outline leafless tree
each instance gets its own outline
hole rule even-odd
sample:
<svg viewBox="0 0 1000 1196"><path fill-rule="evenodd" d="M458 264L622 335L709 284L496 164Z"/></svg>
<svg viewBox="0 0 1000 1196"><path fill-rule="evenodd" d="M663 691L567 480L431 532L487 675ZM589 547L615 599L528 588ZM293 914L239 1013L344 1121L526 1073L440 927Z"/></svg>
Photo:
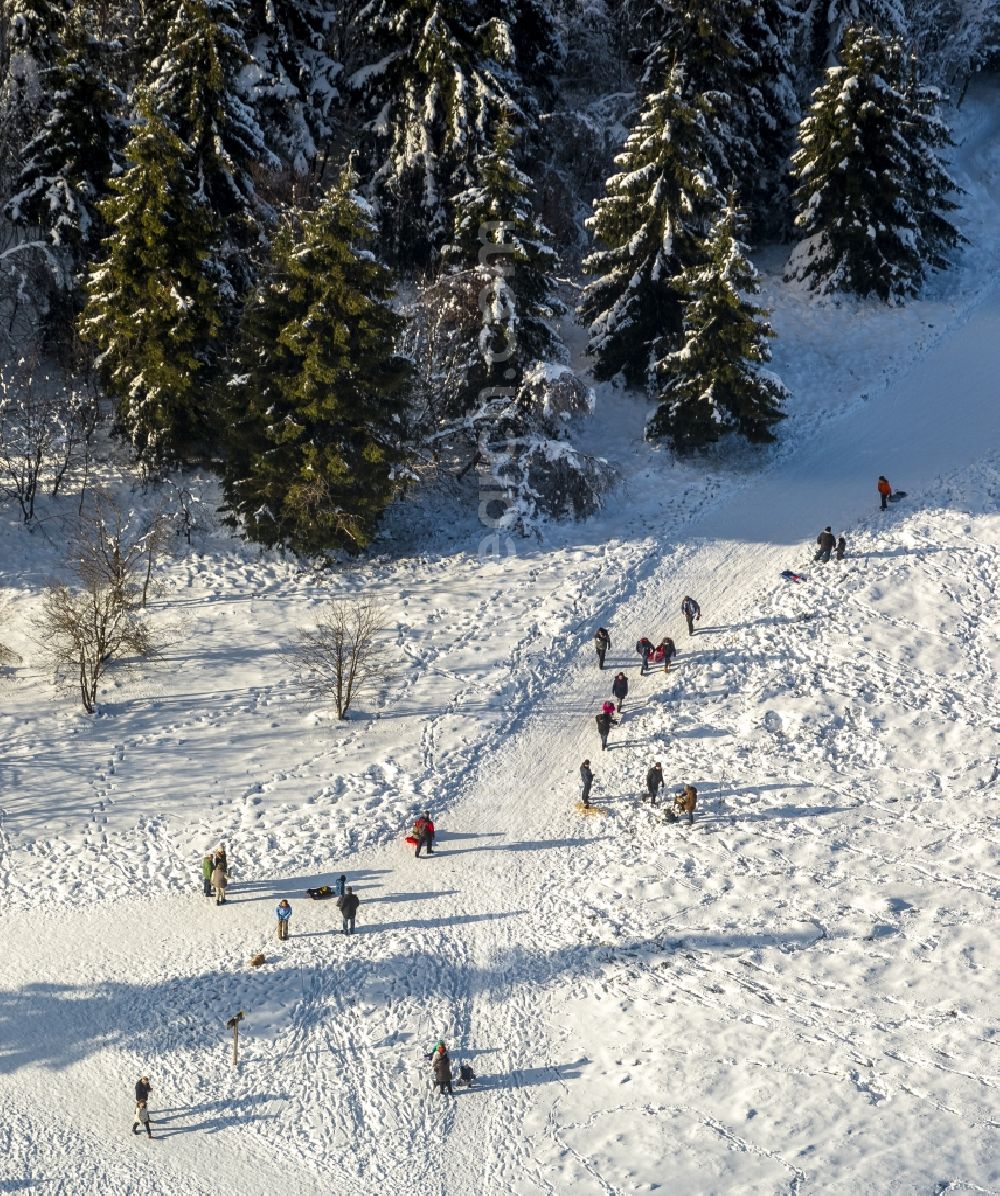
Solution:
<svg viewBox="0 0 1000 1196"><path fill-rule="evenodd" d="M385 613L382 607L369 597L332 601L314 628L302 633L295 654L303 671L309 678L315 691L333 698L339 719L345 719L352 702L381 672L382 634L386 629Z"/></svg>
<svg viewBox="0 0 1000 1196"><path fill-rule="evenodd" d="M18 501L25 524L34 518L37 492L45 479L53 496L57 494L81 442L90 436L92 398L81 388L59 385L46 376L39 376L27 362L21 361L16 367L0 370L0 492Z"/></svg>
<svg viewBox="0 0 1000 1196"><path fill-rule="evenodd" d="M85 585L105 586L112 590L120 604L127 607L147 605L155 565L164 553L169 542L169 520L159 511L144 517L122 507L112 495L96 490L87 499L71 547L71 565Z"/></svg>
<svg viewBox="0 0 1000 1196"><path fill-rule="evenodd" d="M95 577L76 588L59 582L51 584L43 599L39 626L42 647L53 660L60 676L74 679L78 685L82 703L88 714L95 711L99 683L107 667L113 660L128 656L147 658L155 653L151 634L133 606L123 604L114 585Z"/></svg>

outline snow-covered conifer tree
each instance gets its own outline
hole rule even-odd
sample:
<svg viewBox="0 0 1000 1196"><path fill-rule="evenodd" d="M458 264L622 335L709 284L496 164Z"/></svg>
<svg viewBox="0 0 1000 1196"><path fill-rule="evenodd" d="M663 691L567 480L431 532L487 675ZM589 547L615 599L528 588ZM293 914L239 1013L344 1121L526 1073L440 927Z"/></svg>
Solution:
<svg viewBox="0 0 1000 1196"><path fill-rule="evenodd" d="M783 0L669 0L654 0L645 18L652 41L643 69L643 88L656 88L673 64L683 69L690 93L699 95L707 106L710 162L720 186L735 187L755 226L773 225L775 191L785 171L799 112L788 51L798 17Z"/></svg>
<svg viewBox="0 0 1000 1196"><path fill-rule="evenodd" d="M595 376L606 380L621 371L632 384L646 383L651 357L659 357L681 326L680 296L673 284L675 274L698 260L701 242L721 201L709 160L705 103L689 93L683 70L671 70L664 89L651 95L615 162L620 171L606 183L606 194L595 202L594 213L587 222L599 246L584 262L584 270L594 277L582 295L579 314L590 327L588 353L596 358Z"/></svg>
<svg viewBox="0 0 1000 1196"><path fill-rule="evenodd" d="M549 242L549 233L532 208L530 179L516 166L515 155L518 133L513 116L504 115L498 123L491 142L473 164L477 182L455 197L455 231L453 241L445 247L444 261L457 271L472 270L477 277L482 318L475 348L470 346L470 370L460 393L449 396L461 411L468 411L481 388L519 381L532 363L561 357L566 353L548 321L563 308L553 292L557 257Z"/></svg>
<svg viewBox="0 0 1000 1196"><path fill-rule="evenodd" d="M391 307L392 279L370 251L375 232L369 206L357 196L354 172L346 169L316 210L285 219L274 240L270 272L244 313L238 377L232 385L233 436L223 481L227 506L251 540L309 554L335 549L358 552L370 542L380 517L397 490L396 471L404 455L403 398L409 368L392 350L401 322Z"/></svg>
<svg viewBox="0 0 1000 1196"><path fill-rule="evenodd" d="M333 8L316 0L269 0L267 4L253 5L247 19L246 40L254 61L252 94L261 125L268 143L297 175L305 172L319 155L333 133L333 109L339 101L338 80L342 70L334 55L332 43L336 13Z"/></svg>
<svg viewBox="0 0 1000 1196"><path fill-rule="evenodd" d="M795 223L805 237L794 250L787 269L789 277L804 279L818 292L847 291L888 301L916 293L929 266L944 264L939 251L959 238L942 213L950 209L947 192L954 188L936 157L934 145L941 128L924 112L925 99L905 83L902 47L868 28L848 29L843 46L843 65L831 68L824 83L814 93L811 108L799 131L799 147L792 159L799 213ZM925 171L933 170L928 188Z"/></svg>
<svg viewBox="0 0 1000 1196"><path fill-rule="evenodd" d="M23 163L23 150L47 117L49 101L44 76L57 60L68 7L66 0L4 0L0 20L0 198L7 199Z"/></svg>
<svg viewBox="0 0 1000 1196"><path fill-rule="evenodd" d="M140 100L136 125L124 153L128 169L110 181L111 196L99 206L110 233L102 244L102 258L90 274L80 333L97 349L96 363L106 389L117 400L117 421L131 441L138 458L149 470L202 453L217 439L218 419L208 386L217 352L221 323L218 276L211 266L219 234L210 209L197 198L196 155L144 99Z"/></svg>
<svg viewBox="0 0 1000 1196"><path fill-rule="evenodd" d="M169 125L192 153L191 175L195 182L195 195L221 223L224 232L218 265L238 296L249 284L252 278L244 250L260 240L263 215L255 193L251 168L277 164L267 147L257 117L245 94L242 73L251 61L233 0L179 0L167 30L164 52L152 63L148 97L155 113Z"/></svg>
<svg viewBox="0 0 1000 1196"><path fill-rule="evenodd" d="M106 77L100 48L88 35L84 11L76 9L66 24L64 52L43 77L51 107L44 125L25 149L24 164L5 212L13 223L41 227L53 247L61 250L70 276L92 252L104 231L95 203L104 196L114 160L114 151L121 127L117 112L122 98Z"/></svg>
<svg viewBox="0 0 1000 1196"><path fill-rule="evenodd" d="M908 24L904 0L806 0L803 10L802 29L806 44L806 51L814 67L825 68L837 64L846 32L852 25L872 28L885 38L897 40L906 38Z"/></svg>
<svg viewBox="0 0 1000 1196"><path fill-rule="evenodd" d="M365 64L353 72L349 83L369 116L363 147L367 174L377 203L386 252L401 263L426 265L433 261L454 225L453 198L474 182L473 163L486 146L494 117L502 110L520 111L514 68L514 46L510 25L498 16L486 20L476 0L369 0L357 16L352 39L365 50Z"/></svg>
<svg viewBox="0 0 1000 1196"><path fill-rule="evenodd" d="M655 377L659 406L647 425L647 439L666 438L678 453L700 448L733 431L756 443L773 441L772 426L785 417L779 408L788 392L774 375L759 368L772 358L768 341L774 334L766 319L768 313L748 298L759 293L758 276L740 239L744 220L732 196L704 242L702 262L683 271L673 282L684 298L683 344L656 362Z"/></svg>

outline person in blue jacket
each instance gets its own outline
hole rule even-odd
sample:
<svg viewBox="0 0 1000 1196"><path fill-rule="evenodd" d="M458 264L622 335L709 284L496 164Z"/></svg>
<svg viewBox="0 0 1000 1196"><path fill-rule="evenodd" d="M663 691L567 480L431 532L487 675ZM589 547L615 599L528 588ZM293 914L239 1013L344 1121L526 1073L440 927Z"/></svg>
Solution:
<svg viewBox="0 0 1000 1196"><path fill-rule="evenodd" d="M283 941L287 940L289 931L289 921L293 911L288 899L282 899L276 908L277 926L277 931L278 939Z"/></svg>

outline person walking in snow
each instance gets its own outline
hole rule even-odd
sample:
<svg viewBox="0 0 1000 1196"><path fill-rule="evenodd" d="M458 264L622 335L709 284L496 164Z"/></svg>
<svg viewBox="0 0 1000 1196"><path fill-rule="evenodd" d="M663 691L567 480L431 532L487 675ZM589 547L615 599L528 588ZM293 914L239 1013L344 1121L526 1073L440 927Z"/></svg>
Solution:
<svg viewBox="0 0 1000 1196"><path fill-rule="evenodd" d="M211 875L211 882L215 894L217 906L225 903L225 897L228 880L226 872L222 863L216 862L215 866Z"/></svg>
<svg viewBox="0 0 1000 1196"><path fill-rule="evenodd" d="M449 1095L453 1095L452 1076L450 1061L444 1042L438 1044L433 1057L432 1066L434 1078L434 1086L439 1089L441 1095L445 1095L445 1088Z"/></svg>
<svg viewBox="0 0 1000 1196"><path fill-rule="evenodd" d="M831 554L836 545L836 538L832 533L831 527L829 524L817 537L816 542L818 546L817 550L814 556L814 560L826 563L830 562Z"/></svg>
<svg viewBox="0 0 1000 1196"><path fill-rule="evenodd" d="M135 1087L135 1095L136 1105L142 1104L147 1102L151 1091L151 1084L148 1076L144 1075L137 1080Z"/></svg>
<svg viewBox="0 0 1000 1196"><path fill-rule="evenodd" d="M231 878L230 869L228 863L227 853L224 845L220 845L213 858L213 866L221 865L227 881Z"/></svg>
<svg viewBox="0 0 1000 1196"><path fill-rule="evenodd" d="M602 751L607 750L607 742L611 727L617 725L611 714L604 710L596 716L596 721L601 740Z"/></svg>
<svg viewBox="0 0 1000 1196"><path fill-rule="evenodd" d="M148 1138L152 1138L151 1127L151 1121L147 1105L145 1101L136 1104L136 1119L133 1124L133 1134L140 1133L142 1128L145 1128Z"/></svg>
<svg viewBox="0 0 1000 1196"><path fill-rule="evenodd" d="M884 475L879 475L877 486L877 491L880 496L880 510L887 510L887 502L893 492L890 484Z"/></svg>
<svg viewBox="0 0 1000 1196"><path fill-rule="evenodd" d="M681 612L687 624L689 635L694 635L694 621L700 621L700 607L696 600L687 595L683 599L681 606Z"/></svg>
<svg viewBox="0 0 1000 1196"><path fill-rule="evenodd" d="M612 693L617 702L617 713L621 714L623 702L628 692L628 680L626 674L621 671L615 676L612 686Z"/></svg>
<svg viewBox="0 0 1000 1196"><path fill-rule="evenodd" d="M662 659L664 673L668 672L670 663L677 653L677 649L674 641L668 636L663 639L656 649L656 655L658 659Z"/></svg>
<svg viewBox="0 0 1000 1196"><path fill-rule="evenodd" d="M344 896L346 889L346 874L341 874L336 884L335 889L338 897Z"/></svg>
<svg viewBox="0 0 1000 1196"><path fill-rule="evenodd" d="M836 560L840 562L845 559L846 549L846 539L842 534L837 541L835 551Z"/></svg>
<svg viewBox="0 0 1000 1196"><path fill-rule="evenodd" d="M603 670L607 651L611 648L611 640L608 632L605 628L600 627L595 634L594 639L595 648L599 662L599 668Z"/></svg>
<svg viewBox="0 0 1000 1196"><path fill-rule="evenodd" d="M664 782L661 762L657 761L648 771L646 777L647 795L641 799L644 802L648 800L652 806L656 806L656 798L659 791Z"/></svg>
<svg viewBox="0 0 1000 1196"><path fill-rule="evenodd" d="M642 658L641 675L646 675L648 671L648 667L649 659L652 655L654 651L654 646L647 636L643 636L636 642L636 651Z"/></svg>
<svg viewBox="0 0 1000 1196"><path fill-rule="evenodd" d="M430 816L429 811L424 811L426 843L427 854L433 854L433 847L435 836L435 825Z"/></svg>
<svg viewBox="0 0 1000 1196"><path fill-rule="evenodd" d="M214 866L213 859L211 854L206 854L203 858L202 864L203 890L204 896L209 899L212 895L212 885L211 878Z"/></svg>
<svg viewBox="0 0 1000 1196"><path fill-rule="evenodd" d="M348 886L345 895L337 899L337 907L342 912L343 930L345 935L352 934L355 929L355 920L360 901L359 897L355 894L352 887Z"/></svg>
<svg viewBox="0 0 1000 1196"><path fill-rule="evenodd" d="M284 941L288 939L289 931L289 921L293 911L287 899L282 899L276 907L277 927L277 936L280 941Z"/></svg>
<svg viewBox="0 0 1000 1196"><path fill-rule="evenodd" d="M414 824L412 833L416 841L415 857L419 858L421 849L425 848L428 854L432 854L432 845L433 825L430 821L428 813L424 813L417 818Z"/></svg>
<svg viewBox="0 0 1000 1196"><path fill-rule="evenodd" d="M594 779L594 775L590 767L590 763L589 759L585 759L580 766L580 772L582 787L581 802L585 808L589 807L589 797Z"/></svg>

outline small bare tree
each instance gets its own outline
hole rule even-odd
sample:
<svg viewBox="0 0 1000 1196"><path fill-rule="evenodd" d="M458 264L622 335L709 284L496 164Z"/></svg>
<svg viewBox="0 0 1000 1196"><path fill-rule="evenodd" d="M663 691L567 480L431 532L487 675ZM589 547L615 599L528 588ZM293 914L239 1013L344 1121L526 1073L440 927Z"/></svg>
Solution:
<svg viewBox="0 0 1000 1196"><path fill-rule="evenodd" d="M42 645L54 661L58 672L77 681L83 706L89 714L95 711L98 686L108 664L114 659L130 655L146 658L155 653L149 629L141 622L134 606L123 604L115 586L99 579L91 579L76 589L61 583L52 583L43 599L39 630L42 634Z"/></svg>
<svg viewBox="0 0 1000 1196"><path fill-rule="evenodd" d="M381 636L386 629L385 612L370 596L356 599L332 601L314 628L301 633L295 656L315 691L333 698L339 719L345 719L352 702L380 674Z"/></svg>
<svg viewBox="0 0 1000 1196"><path fill-rule="evenodd" d="M147 601L155 561L165 546L167 523L159 514L143 520L121 507L110 495L100 491L90 494L70 549L70 566L79 584L51 583L43 600L39 629L42 649L54 660L58 675L75 677L83 704L88 713L94 713L99 682L109 662L129 655L147 659L155 653L152 636L137 612Z"/></svg>
<svg viewBox="0 0 1000 1196"><path fill-rule="evenodd" d="M25 524L33 519L38 489L45 479L53 496L57 494L81 442L89 435L93 402L84 390L61 385L46 376L38 377L27 362L21 361L15 369L0 371L0 492L18 501Z"/></svg>
<svg viewBox="0 0 1000 1196"><path fill-rule="evenodd" d="M122 508L112 495L97 490L90 495L84 507L76 534L71 544L71 564L84 583L112 588L123 606L146 606L152 582L153 569L169 544L169 523L161 511L142 517Z"/></svg>

